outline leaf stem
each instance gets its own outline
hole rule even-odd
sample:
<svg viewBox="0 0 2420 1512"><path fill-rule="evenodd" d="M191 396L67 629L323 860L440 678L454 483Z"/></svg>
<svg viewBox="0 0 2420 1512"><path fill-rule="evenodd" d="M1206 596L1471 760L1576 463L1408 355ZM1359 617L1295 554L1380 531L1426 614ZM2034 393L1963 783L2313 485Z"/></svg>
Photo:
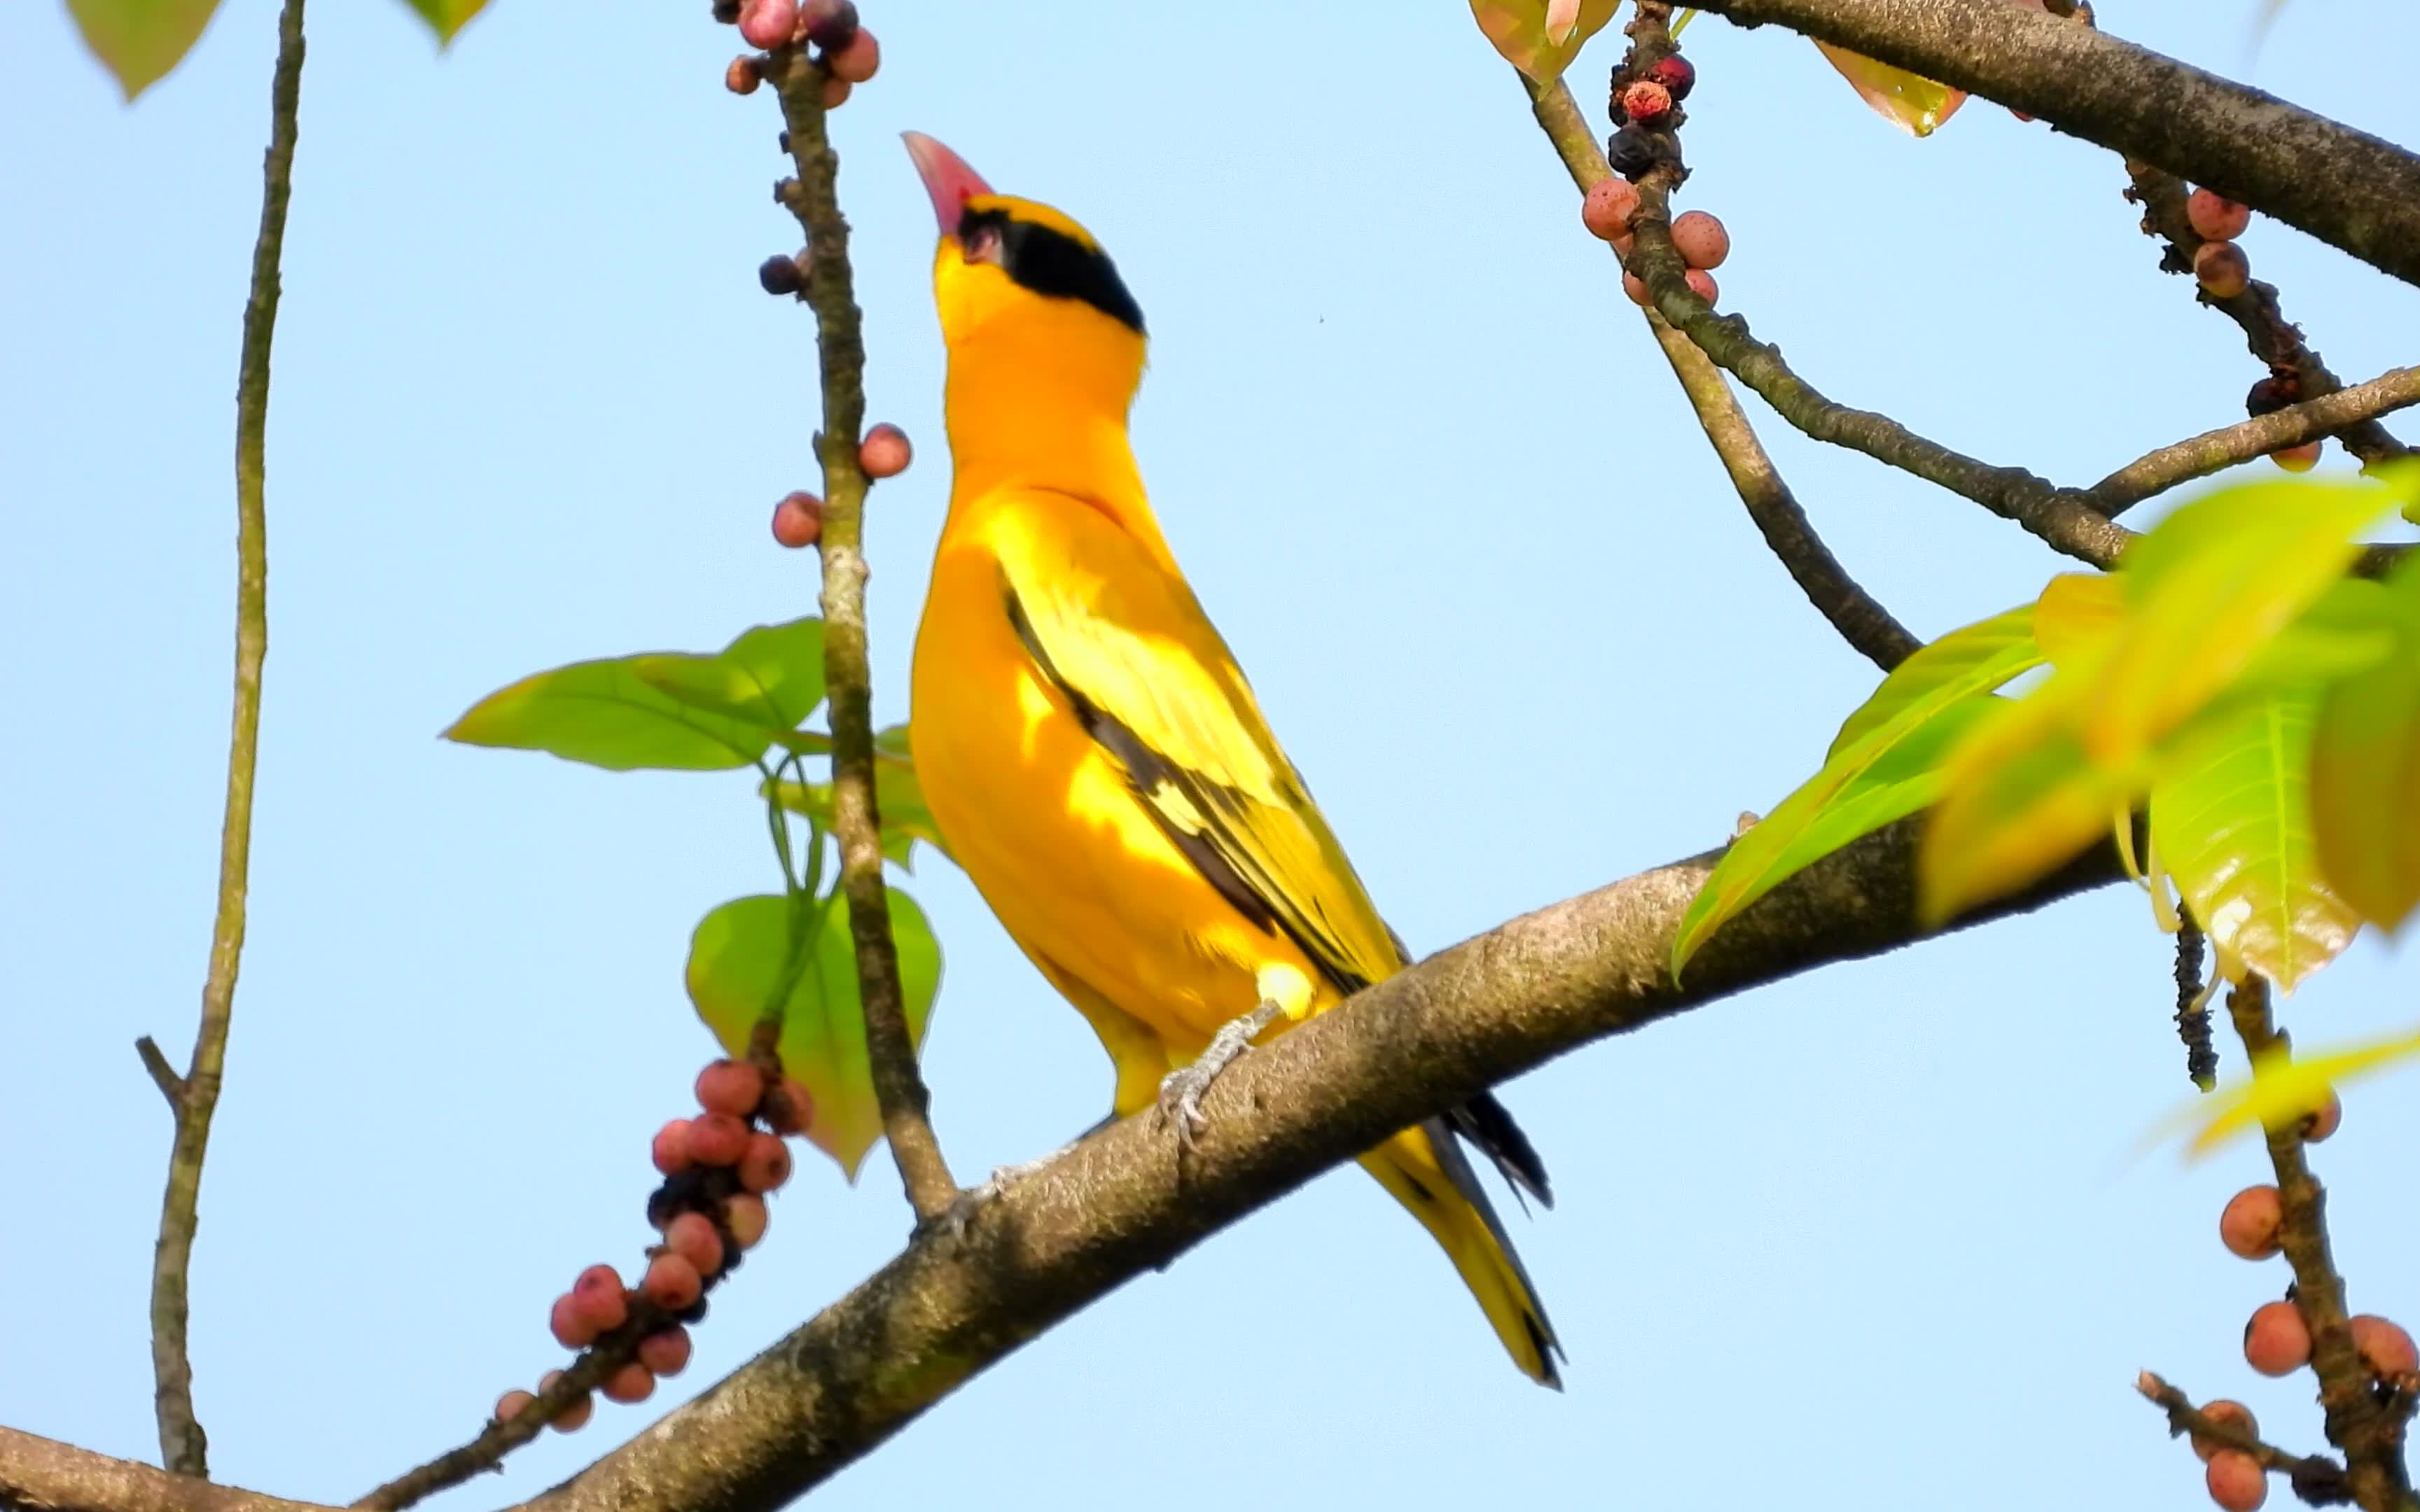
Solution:
<svg viewBox="0 0 2420 1512"><path fill-rule="evenodd" d="M244 933L263 669L267 645L266 594L265 441L273 332L280 291L280 264L297 138L300 81L304 55L303 0L284 0L271 90L272 126L264 165L264 194L242 328L237 396L236 465L238 582L235 679L217 901L197 1036L189 1071L174 1077L154 1045L145 1064L173 1105L175 1132L155 1252L150 1304L156 1413L164 1468L180 1474L207 1477L207 1436L194 1412L188 1341L190 1261L198 1224L199 1188L212 1119L220 1090Z"/></svg>

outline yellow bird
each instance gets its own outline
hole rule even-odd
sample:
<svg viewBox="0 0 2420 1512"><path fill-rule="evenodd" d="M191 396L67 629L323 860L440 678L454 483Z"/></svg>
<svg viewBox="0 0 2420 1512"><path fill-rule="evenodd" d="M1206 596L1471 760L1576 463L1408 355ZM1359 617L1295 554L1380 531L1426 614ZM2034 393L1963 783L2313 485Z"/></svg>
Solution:
<svg viewBox="0 0 2420 1512"><path fill-rule="evenodd" d="M1183 578L1148 504L1125 428L1146 360L1142 316L1109 257L1082 226L1051 207L994 193L961 159L929 136L906 136L940 223L934 287L949 359L944 407L955 476L912 664L912 752L926 798L951 852L1035 966L1092 1024L1115 1067L1118 1117L1156 1105L1189 1137L1205 1087L1259 1034L1284 1029L1408 964L1320 811L1271 733L1241 671ZM1449 1115L1399 1133L1360 1161L1443 1246L1520 1369L1556 1387L1560 1344L1459 1142L1468 1138L1520 1189L1551 1205L1544 1169L1501 1103L1484 1093Z"/></svg>

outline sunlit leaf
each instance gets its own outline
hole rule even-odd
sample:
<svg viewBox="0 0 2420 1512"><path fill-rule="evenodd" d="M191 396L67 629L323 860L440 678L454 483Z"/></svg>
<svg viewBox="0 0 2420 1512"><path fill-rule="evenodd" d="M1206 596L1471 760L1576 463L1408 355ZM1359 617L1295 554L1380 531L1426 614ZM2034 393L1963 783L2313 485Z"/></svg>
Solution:
<svg viewBox="0 0 2420 1512"><path fill-rule="evenodd" d="M540 750L613 770L658 769L709 770L744 766L761 758L773 744L825 749L822 738L790 731L781 721L803 718L822 697L821 625L811 620L749 630L714 656L658 653L577 663L533 675L482 699L443 733L465 744Z"/></svg>
<svg viewBox="0 0 2420 1512"><path fill-rule="evenodd" d="M2420 1054L2420 1031L2341 1049L2294 1057L2273 1051L2257 1059L2251 1077L2222 1086L2216 1092L2181 1106L2161 1121L2157 1134L2168 1134L2195 1129L2185 1151L2192 1159L2206 1156L2227 1138L2257 1127L2273 1130L2288 1128L2326 1107L2339 1083L2382 1071Z"/></svg>
<svg viewBox="0 0 2420 1512"><path fill-rule="evenodd" d="M854 1180L864 1156L881 1135L880 1117L871 1080L853 947L845 897L836 892L824 900L808 900L797 980L785 1002L779 1049L785 1072L804 1083L814 1097L815 1112L807 1135ZM790 899L768 895L737 899L710 912L695 930L686 974L689 994L701 1017L729 1055L744 1054L751 1033L782 977L792 925ZM888 895L910 1036L920 1046L941 973L940 951L924 917L913 901L893 888Z"/></svg>
<svg viewBox="0 0 2420 1512"><path fill-rule="evenodd" d="M2123 625L2125 617L2125 585L2113 574L2070 573L2053 577L2034 607L2034 636L2047 659L2055 665L2072 665L2088 650L2104 646L2110 636Z"/></svg>
<svg viewBox="0 0 2420 1512"><path fill-rule="evenodd" d="M88 48L116 80L128 102L173 69L193 48L218 7L218 0L68 0L67 8Z"/></svg>
<svg viewBox="0 0 2420 1512"><path fill-rule="evenodd" d="M2323 696L2314 733L2311 774L2312 815L2319 867L2333 887L2368 919L2392 932L2420 905L2420 556L2401 567L2383 593L2384 606L2399 631L2391 654L2372 667L2334 683Z"/></svg>
<svg viewBox="0 0 2420 1512"><path fill-rule="evenodd" d="M1944 795L1928 821L1918 864L1919 917L1937 924L1975 904L2017 889L2065 862L2107 832L2125 810L2129 782L2090 762L2075 733L2080 704L2089 691L2085 679L2064 669L2024 699L1999 704L1947 758Z"/></svg>
<svg viewBox="0 0 2420 1512"><path fill-rule="evenodd" d="M448 45L461 28L486 7L487 0L405 0L408 4L435 33L441 46Z"/></svg>
<svg viewBox="0 0 2420 1512"><path fill-rule="evenodd" d="M1967 98L1964 92L1817 39L1815 44L1872 110L1896 126L1916 137L1926 136L1948 120Z"/></svg>
<svg viewBox="0 0 2420 1512"><path fill-rule="evenodd" d="M1588 39L1606 26L1618 9L1619 0L1470 0L1474 18L1497 52L1528 77L1542 84L1550 83L1567 69Z"/></svg>
<svg viewBox="0 0 2420 1512"><path fill-rule="evenodd" d="M2288 992L2349 946L2360 921L2350 907L2325 884L2319 872L2310 822L2310 756L2318 691L2309 687L2231 703L2179 748L2150 789L2149 818L2156 852L2222 959L2240 961Z"/></svg>
<svg viewBox="0 0 2420 1512"><path fill-rule="evenodd" d="M1921 722L1942 707L1971 695L1993 691L2043 659L2033 636L2035 607L2027 605L1954 630L1925 645L1905 659L1843 723L1826 754L1827 766L1872 731L1888 727L1904 731Z"/></svg>

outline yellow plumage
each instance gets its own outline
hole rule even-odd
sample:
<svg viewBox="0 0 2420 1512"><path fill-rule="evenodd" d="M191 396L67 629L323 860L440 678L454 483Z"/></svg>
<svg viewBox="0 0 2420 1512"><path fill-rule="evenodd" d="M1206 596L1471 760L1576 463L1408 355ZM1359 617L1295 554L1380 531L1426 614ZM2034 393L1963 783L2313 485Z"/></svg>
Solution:
<svg viewBox="0 0 2420 1512"><path fill-rule="evenodd" d="M1125 1116L1153 1104L1165 1075L1197 1057L1218 1028L1267 1001L1283 1010L1274 1033L1402 966L1401 950L1265 722L1236 663L1180 574L1148 505L1125 430L1145 353L1140 314L1090 235L1056 209L993 194L944 147L910 137L943 224L934 280L950 362L945 408L954 468L951 502L913 658L911 741L924 795L951 850L1027 955L1092 1024L1116 1068L1115 1111ZM1455 1140L1459 1128L1543 1199L1544 1171L1491 1097L1393 1137L1361 1161L1443 1245L1522 1370L1555 1384L1553 1332Z"/></svg>

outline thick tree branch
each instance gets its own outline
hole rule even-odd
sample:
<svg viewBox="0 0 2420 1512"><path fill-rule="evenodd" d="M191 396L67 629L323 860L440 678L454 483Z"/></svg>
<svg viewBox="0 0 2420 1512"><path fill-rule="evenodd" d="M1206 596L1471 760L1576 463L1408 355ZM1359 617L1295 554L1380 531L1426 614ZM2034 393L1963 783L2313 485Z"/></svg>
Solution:
<svg viewBox="0 0 2420 1512"><path fill-rule="evenodd" d="M1760 532L1808 599L1852 647L1887 671L1923 644L1853 579L1827 548L1761 444L1724 378L1694 344L1650 309L1644 314L1708 438ZM1530 95L1533 111L1583 195L1612 170L1567 88L1540 86L1521 76Z"/></svg>
<svg viewBox="0 0 2420 1512"><path fill-rule="evenodd" d="M142 1463L117 1459L37 1436L0 1427L0 1507L12 1512L331 1512L319 1504L289 1501L170 1473Z"/></svg>
<svg viewBox="0 0 2420 1512"><path fill-rule="evenodd" d="M810 239L805 297L816 315L824 423L816 442L826 484L820 546L828 695L833 744L834 822L861 987L869 1058L885 1134L912 1208L928 1223L948 1211L958 1193L928 1119L929 1096L918 1068L890 924L876 804L864 603L862 512L869 483L858 456L864 423L863 345L847 252L848 226L837 201L838 157L830 141L822 95L826 75L800 47L788 47L770 54L765 70L780 100L798 177L783 185L783 201L796 215Z"/></svg>
<svg viewBox="0 0 2420 1512"><path fill-rule="evenodd" d="M2136 1390L2166 1413L2172 1437L2191 1434L2250 1456L2263 1470L2287 1475L2300 1497L2312 1506L2339 1504L2352 1501L2343 1467L2323 1457L2299 1456L2273 1446L2232 1422L2211 1418L2192 1404L2189 1396L2156 1374L2146 1370L2137 1377Z"/></svg>
<svg viewBox="0 0 2420 1512"><path fill-rule="evenodd" d="M2280 450L2356 428L2362 423L2420 402L2420 366L2395 368L2372 380L2163 447L2121 468L2086 491L2085 497L2103 514L2112 516L2180 485Z"/></svg>
<svg viewBox="0 0 2420 1512"><path fill-rule="evenodd" d="M199 1188L224 1065L245 928L251 830L263 671L266 648L265 440L273 332L280 291L280 262L297 136L300 78L303 61L302 0L284 0L272 84L272 127L264 165L263 202L242 327L237 395L236 464L238 579L235 678L217 903L195 1045L188 1072L176 1076L153 1044L144 1064L172 1103L175 1131L156 1245L150 1303L156 1412L164 1466L181 1475L207 1476L207 1437L194 1413L188 1341L190 1260L197 1228Z"/></svg>
<svg viewBox="0 0 2420 1512"><path fill-rule="evenodd" d="M1745 25L1775 23L1962 88L2258 208L2408 282L2420 283L2420 158L2393 144L2097 30L2003 0L1705 0L1699 8Z"/></svg>

